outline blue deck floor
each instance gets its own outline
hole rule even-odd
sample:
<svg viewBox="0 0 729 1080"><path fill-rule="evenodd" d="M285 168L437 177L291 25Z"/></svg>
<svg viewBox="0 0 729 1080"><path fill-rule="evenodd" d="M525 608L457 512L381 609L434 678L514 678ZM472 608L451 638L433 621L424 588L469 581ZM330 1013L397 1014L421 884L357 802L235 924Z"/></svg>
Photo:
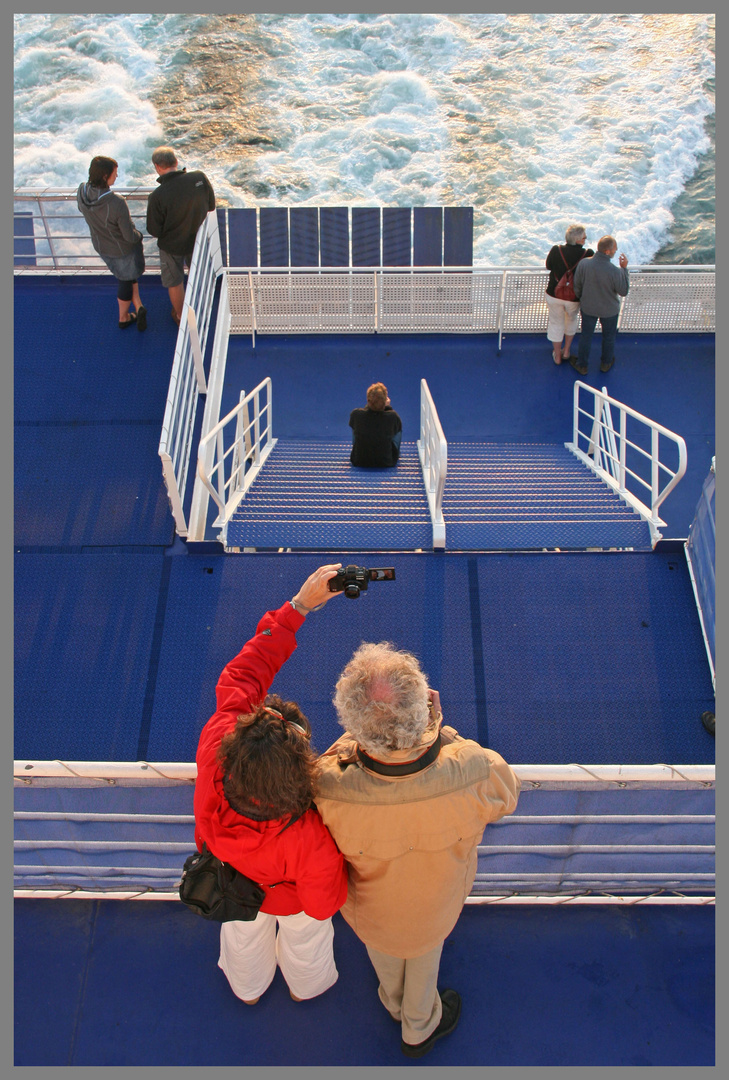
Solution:
<svg viewBox="0 0 729 1080"><path fill-rule="evenodd" d="M174 536L156 451L175 341L167 294L154 277L143 281L150 326L145 335L116 328L114 286L107 280L15 281L16 529L16 757L191 759L198 730L211 711L215 678L265 608L281 602L320 556L189 556ZM326 679L313 680L307 656L320 645L331 677L360 636L392 636L417 651L463 733L487 740L511 760L713 760L713 743L697 719L714 701L682 552L650 555L397 556L398 581L311 623L279 689L304 700L321 747L336 735ZM278 980L255 1011L238 1004L215 966L215 930L172 904L34 900L16 902L16 1063L21 1064L403 1064L395 1029L377 1003L364 950L338 917L337 946L341 975L337 988L318 1001L294 1007ZM442 976L465 994L462 1027L427 1058L429 1064L704 1065L713 1063L713 909L467 909L446 947ZM570 438L573 369L552 365L546 340L537 335L510 335L498 357L496 336L347 337L293 337L232 341L227 395L272 375L277 435L341 437L350 410L375 378L386 381L407 431L417 428L420 377L428 378L447 437L561 440ZM714 336L624 336L606 385L614 396L685 436L689 473L665 505L666 537L685 537L714 451ZM608 638L581 634L585 604L595 616L614 613ZM591 567L598 567L603 588L595 590ZM589 741L585 707L597 734Z"/></svg>
<svg viewBox="0 0 729 1080"><path fill-rule="evenodd" d="M335 957L340 974L337 984L320 998L294 1005L279 971L256 1007L247 1007L235 998L217 964L218 929L174 904L149 902L16 900L16 1064L56 1066L412 1066L399 1049L400 1031L377 1000L377 981L363 946L340 916L335 916ZM440 985L456 987L464 998L460 1024L452 1036L438 1043L422 1064L432 1066L711 1066L714 1062L713 908L601 908L466 907L443 949Z"/></svg>

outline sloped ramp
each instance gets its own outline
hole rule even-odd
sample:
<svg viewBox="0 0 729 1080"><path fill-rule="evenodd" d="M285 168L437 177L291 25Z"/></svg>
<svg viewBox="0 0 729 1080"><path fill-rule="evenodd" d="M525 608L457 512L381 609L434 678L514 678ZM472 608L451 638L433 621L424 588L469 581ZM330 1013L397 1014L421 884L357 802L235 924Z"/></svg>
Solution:
<svg viewBox="0 0 729 1080"><path fill-rule="evenodd" d="M399 463L395 468L377 469L356 468L349 463L351 441L279 439L266 464L228 523L225 541L227 548L299 549L336 551L357 550L409 551L432 548L432 528L416 443L402 443Z"/></svg>
<svg viewBox="0 0 729 1080"><path fill-rule="evenodd" d="M601 480L562 445L526 443L469 443L448 441L448 472L443 499L443 514L446 524L446 549L451 550L499 550L615 548L651 550L650 532L646 522Z"/></svg>

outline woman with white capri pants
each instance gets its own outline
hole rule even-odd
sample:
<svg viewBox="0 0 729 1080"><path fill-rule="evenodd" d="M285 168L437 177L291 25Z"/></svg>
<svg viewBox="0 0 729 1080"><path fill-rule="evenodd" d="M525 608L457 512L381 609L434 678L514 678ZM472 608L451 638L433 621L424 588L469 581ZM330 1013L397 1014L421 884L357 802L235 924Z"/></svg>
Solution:
<svg viewBox="0 0 729 1080"><path fill-rule="evenodd" d="M555 293L558 283L568 270L573 270L583 257L592 257L595 252L591 249L585 250L586 231L583 225L573 224L567 228L565 235L565 245L556 245L551 248L545 262L546 268L551 272L546 291L546 300L549 313L547 335L552 347L552 356L555 364L559 365L570 357L570 347L577 331L580 305L577 300L571 301L558 298Z"/></svg>

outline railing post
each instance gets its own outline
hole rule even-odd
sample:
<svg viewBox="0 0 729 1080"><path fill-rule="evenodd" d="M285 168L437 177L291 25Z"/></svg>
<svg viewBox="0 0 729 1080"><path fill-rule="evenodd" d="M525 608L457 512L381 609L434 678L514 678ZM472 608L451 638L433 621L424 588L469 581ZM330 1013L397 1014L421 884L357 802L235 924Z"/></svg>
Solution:
<svg viewBox="0 0 729 1080"><path fill-rule="evenodd" d="M620 414L620 445L619 486L619 492L624 493L626 489L626 471L627 415L625 409L621 407Z"/></svg>
<svg viewBox="0 0 729 1080"><path fill-rule="evenodd" d="M658 514L657 510L659 489L659 472L658 467L659 445L659 433L656 427L652 428L651 453L651 480L652 500L651 504L652 518L655 524L658 522Z"/></svg>
<svg viewBox="0 0 729 1080"><path fill-rule="evenodd" d="M53 262L54 270L58 270L59 267L51 233L49 227L48 222L44 208L44 203L43 199L39 199L38 202L40 213L42 219L49 248Z"/></svg>
<svg viewBox="0 0 729 1080"><path fill-rule="evenodd" d="M192 306L188 305L187 310L187 317L188 329L196 377L199 391L202 395L207 393L207 387L204 369L204 365L197 325L197 319L195 310Z"/></svg>
<svg viewBox="0 0 729 1080"><path fill-rule="evenodd" d="M258 464L260 460L260 387L256 392L254 406L254 423L255 445L255 454L254 459L256 464Z"/></svg>
<svg viewBox="0 0 729 1080"><path fill-rule="evenodd" d="M255 348L255 335L257 327L255 298L252 272L249 268L248 272L249 294L251 310L252 343L252 348Z"/></svg>
<svg viewBox="0 0 729 1080"><path fill-rule="evenodd" d="M594 399L594 416L592 429L588 448L586 452L589 457L592 452L593 460L598 466L599 457L600 422L603 400L598 390L593 391Z"/></svg>
<svg viewBox="0 0 729 1080"><path fill-rule="evenodd" d="M505 297L507 274L505 269L502 273L501 287L499 296L499 300L497 316L498 336L498 342L497 355L500 355L501 351L503 327L503 319L505 308Z"/></svg>
<svg viewBox="0 0 729 1080"><path fill-rule="evenodd" d="M223 431L222 429L217 433L216 442L216 446L217 460L216 464L218 495L221 507L225 506L225 488L224 445Z"/></svg>

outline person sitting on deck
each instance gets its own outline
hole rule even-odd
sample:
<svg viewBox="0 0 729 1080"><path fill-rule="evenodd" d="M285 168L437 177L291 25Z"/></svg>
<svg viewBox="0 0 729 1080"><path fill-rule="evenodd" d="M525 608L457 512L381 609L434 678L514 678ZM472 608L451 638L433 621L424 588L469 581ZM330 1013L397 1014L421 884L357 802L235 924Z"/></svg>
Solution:
<svg viewBox="0 0 729 1080"><path fill-rule="evenodd" d="M372 383L367 392L367 407L357 408L350 413L349 425L353 430L353 444L350 460L353 465L364 467L391 467L397 465L402 431L401 419L398 414L391 406L386 386L382 382Z"/></svg>

